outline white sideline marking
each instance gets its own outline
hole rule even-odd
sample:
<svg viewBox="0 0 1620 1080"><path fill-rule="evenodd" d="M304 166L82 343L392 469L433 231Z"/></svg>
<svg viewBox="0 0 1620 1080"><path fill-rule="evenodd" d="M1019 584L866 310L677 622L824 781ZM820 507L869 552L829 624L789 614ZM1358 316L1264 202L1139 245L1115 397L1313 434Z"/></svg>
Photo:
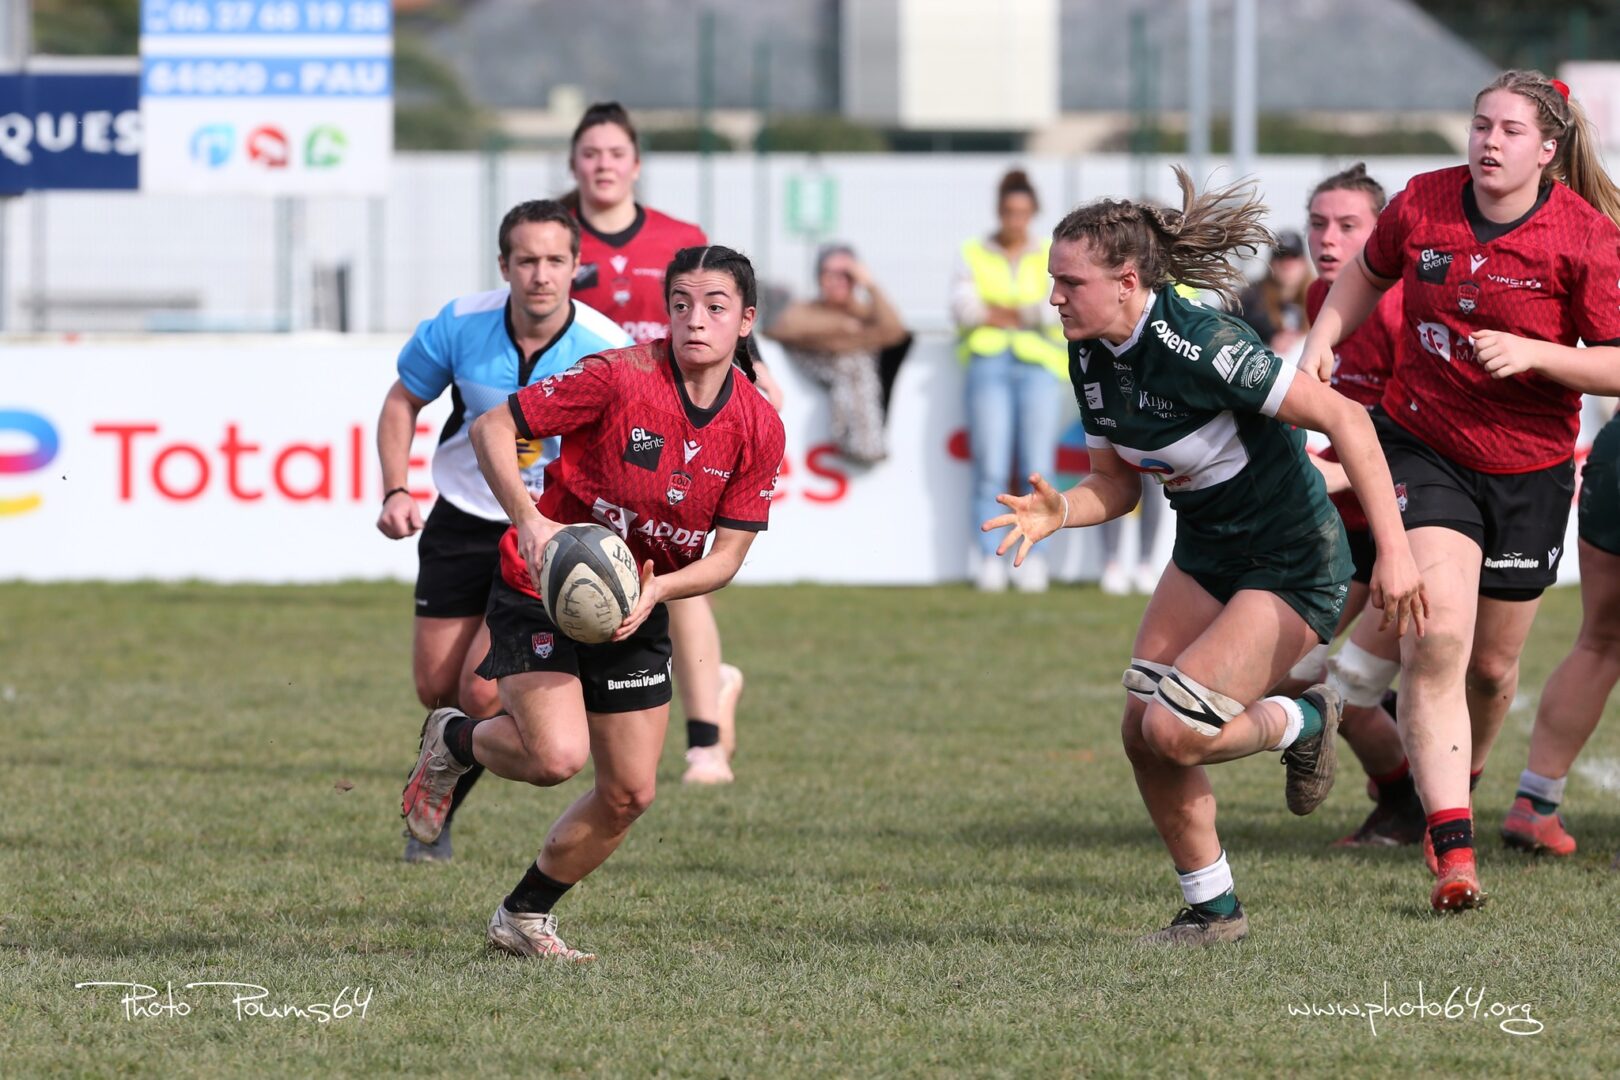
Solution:
<svg viewBox="0 0 1620 1080"><path fill-rule="evenodd" d="M1612 793L1620 793L1620 758L1594 757L1589 759L1578 761L1573 770L1586 781L1603 790Z"/></svg>

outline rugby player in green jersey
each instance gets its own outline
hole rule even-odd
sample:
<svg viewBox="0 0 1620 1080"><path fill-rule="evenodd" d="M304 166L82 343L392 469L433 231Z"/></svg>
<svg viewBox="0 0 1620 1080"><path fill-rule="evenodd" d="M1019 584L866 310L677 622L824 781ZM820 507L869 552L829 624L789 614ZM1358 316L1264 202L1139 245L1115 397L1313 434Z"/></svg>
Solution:
<svg viewBox="0 0 1620 1080"><path fill-rule="evenodd" d="M1289 809L1305 815L1321 804L1333 782L1340 700L1327 686L1313 686L1299 698L1264 697L1311 648L1331 638L1348 589L1352 566L1342 523L1305 451L1302 427L1327 434L1365 508L1379 553L1371 581L1372 602L1399 631L1421 633L1426 612L1422 583L1408 548L1389 474L1365 409L1312 378L1300 379L1239 320L1176 295L1175 282L1211 291L1230 303L1242 276L1227 257L1270 242L1252 187L1238 185L1199 195L1184 170L1176 169L1183 197L1179 212L1124 200L1102 200L1071 212L1055 229L1048 270L1070 353L1070 371L1091 455L1092 473L1063 493L1035 474L1030 495L999 497L1007 512L984 523L984 530L1008 528L997 554L1016 549L1015 563L1059 528L1095 525L1130 512L1140 495L1139 472L1153 473L1162 482L1179 524L1172 559L1144 613L1124 681L1128 693L1122 735L1140 792L1174 863L1187 905L1166 928L1140 939L1147 944L1208 944L1244 938L1248 926L1215 825L1215 802L1204 766L1272 750L1282 751Z"/></svg>

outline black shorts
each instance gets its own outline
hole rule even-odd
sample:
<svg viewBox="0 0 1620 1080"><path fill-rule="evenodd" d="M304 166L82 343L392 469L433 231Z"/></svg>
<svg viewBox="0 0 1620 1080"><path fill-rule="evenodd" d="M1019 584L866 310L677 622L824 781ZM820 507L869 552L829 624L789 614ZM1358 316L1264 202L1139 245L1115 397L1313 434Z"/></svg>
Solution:
<svg viewBox="0 0 1620 1080"><path fill-rule="evenodd" d="M1484 473L1453 463L1388 418L1381 410L1373 409L1373 420L1391 472L1406 531L1421 527L1445 527L1464 534L1480 546L1483 554L1479 595L1509 601L1531 601L1556 582L1574 490L1574 459L1537 471L1512 474Z"/></svg>
<svg viewBox="0 0 1620 1080"><path fill-rule="evenodd" d="M1620 555L1620 417L1607 423L1597 436L1583 471L1578 516L1578 531L1580 539L1609 554Z"/></svg>
<svg viewBox="0 0 1620 1080"><path fill-rule="evenodd" d="M415 591L416 616L432 618L456 618L484 615L499 562L498 544L509 525L503 521L490 521L462 511L441 497L430 512L418 541L419 571Z"/></svg>
<svg viewBox="0 0 1620 1080"><path fill-rule="evenodd" d="M1376 557L1376 549L1370 530L1347 530L1348 547L1354 567L1351 577L1353 581L1366 585L1370 584Z"/></svg>
<svg viewBox="0 0 1620 1080"><path fill-rule="evenodd" d="M580 679L586 710L596 713L631 712L668 704L672 697L670 658L672 654L666 605L658 604L639 629L627 640L593 645L579 643L565 636L551 621L541 601L497 578L489 592L486 618L490 629L490 651L476 672L486 680L531 671L563 671Z"/></svg>

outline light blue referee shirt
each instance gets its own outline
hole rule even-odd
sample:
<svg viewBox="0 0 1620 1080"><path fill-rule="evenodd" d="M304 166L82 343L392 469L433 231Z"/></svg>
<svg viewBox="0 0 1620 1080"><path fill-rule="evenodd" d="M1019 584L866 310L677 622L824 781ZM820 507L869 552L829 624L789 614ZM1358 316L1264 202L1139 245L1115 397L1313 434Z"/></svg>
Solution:
<svg viewBox="0 0 1620 1080"><path fill-rule="evenodd" d="M450 387L453 407L432 460L432 479L441 496L459 509L486 520L501 521L507 518L480 472L470 438L471 423L490 408L505 407L508 396L521 387L563 371L587 355L634 344L631 338L612 320L577 300L571 300L572 314L556 338L528 358L522 356L514 337L508 310L509 287L462 297L446 305L434 318L423 321L399 355L396 369L406 390L423 401L432 401ZM537 448L520 442L518 453L525 484L536 497L543 491L543 467L557 455L559 442L553 437Z"/></svg>

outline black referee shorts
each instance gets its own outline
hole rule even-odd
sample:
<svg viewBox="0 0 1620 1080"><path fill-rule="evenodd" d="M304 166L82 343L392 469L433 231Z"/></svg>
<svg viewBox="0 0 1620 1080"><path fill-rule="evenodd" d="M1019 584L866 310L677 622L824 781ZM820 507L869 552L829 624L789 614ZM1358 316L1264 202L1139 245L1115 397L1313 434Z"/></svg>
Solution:
<svg viewBox="0 0 1620 1080"><path fill-rule="evenodd" d="M465 512L440 497L429 514L418 542L419 571L415 589L415 615L430 618L457 618L481 616L485 613L491 588L499 563L498 544L508 527L506 521L490 521Z"/></svg>

